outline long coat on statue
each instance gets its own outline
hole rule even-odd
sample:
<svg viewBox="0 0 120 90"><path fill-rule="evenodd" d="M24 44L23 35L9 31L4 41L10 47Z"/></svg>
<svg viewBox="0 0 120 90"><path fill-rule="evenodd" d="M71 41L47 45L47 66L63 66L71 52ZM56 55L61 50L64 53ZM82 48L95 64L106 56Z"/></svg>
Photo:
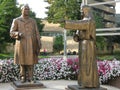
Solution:
<svg viewBox="0 0 120 90"><path fill-rule="evenodd" d="M78 82L80 86L81 85L84 87L99 87L99 78L97 68L96 53L96 47L95 40L96 42L95 31L95 23L94 21L90 19L90 20L87 21L86 24L87 22L86 26L88 26L88 29L79 33L81 35L83 35L83 37L81 37L81 39L79 43L80 43L79 46L80 44L79 48L80 47L79 51L80 57L79 56L80 60L79 62L80 66L80 69L78 77L79 78Z"/></svg>
<svg viewBox="0 0 120 90"><path fill-rule="evenodd" d="M41 45L39 31L38 33L37 25L35 20L31 18L25 19L21 16L19 17L14 19L12 23L12 25L10 31L10 35L11 37L16 39L15 46L14 58L14 62L15 64L26 65L32 65L37 63L38 61L38 56L40 49Z"/></svg>
<svg viewBox="0 0 120 90"><path fill-rule="evenodd" d="M95 22L93 18L91 17L93 16L88 15L83 18L83 20L68 20L68 21L66 20L65 24L65 28L68 29L72 29L79 30L79 68L80 66L78 78L78 83L81 87L94 88L99 87L99 78L97 68L96 53L96 33Z"/></svg>

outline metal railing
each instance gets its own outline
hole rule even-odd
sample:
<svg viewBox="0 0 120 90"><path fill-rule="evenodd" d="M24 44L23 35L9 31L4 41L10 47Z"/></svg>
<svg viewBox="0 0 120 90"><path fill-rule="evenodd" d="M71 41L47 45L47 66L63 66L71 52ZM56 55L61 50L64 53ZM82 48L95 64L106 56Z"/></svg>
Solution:
<svg viewBox="0 0 120 90"><path fill-rule="evenodd" d="M113 3L120 2L120 0L116 0L114 1L101 2L98 3L86 4L90 6L95 6L100 5ZM87 0L86 1L87 3Z"/></svg>
<svg viewBox="0 0 120 90"><path fill-rule="evenodd" d="M96 29L96 36L111 36L120 35L120 31L119 33L120 29L119 27L117 28L106 28L100 29Z"/></svg>

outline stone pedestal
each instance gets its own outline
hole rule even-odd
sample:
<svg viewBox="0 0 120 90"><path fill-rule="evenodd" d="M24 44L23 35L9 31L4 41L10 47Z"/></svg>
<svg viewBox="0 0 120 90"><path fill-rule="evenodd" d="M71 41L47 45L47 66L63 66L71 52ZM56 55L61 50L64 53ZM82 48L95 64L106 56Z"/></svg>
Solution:
<svg viewBox="0 0 120 90"><path fill-rule="evenodd" d="M32 89L45 88L45 87L42 83L38 82L32 83L29 82L21 83L21 81L14 81L12 84L13 88L16 90L28 90Z"/></svg>
<svg viewBox="0 0 120 90"><path fill-rule="evenodd" d="M98 88L82 88L77 85L68 85L68 88L65 90L108 90L105 88L100 87Z"/></svg>

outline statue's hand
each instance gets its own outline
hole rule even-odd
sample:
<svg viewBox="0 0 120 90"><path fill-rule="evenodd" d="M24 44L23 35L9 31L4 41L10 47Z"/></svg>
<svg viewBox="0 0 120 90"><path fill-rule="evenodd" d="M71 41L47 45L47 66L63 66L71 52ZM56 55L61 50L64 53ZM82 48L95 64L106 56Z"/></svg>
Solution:
<svg viewBox="0 0 120 90"><path fill-rule="evenodd" d="M23 37L23 33L19 33L19 37Z"/></svg>
<svg viewBox="0 0 120 90"><path fill-rule="evenodd" d="M73 37L74 41L79 42L79 37L76 33Z"/></svg>
<svg viewBox="0 0 120 90"><path fill-rule="evenodd" d="M19 40L23 37L23 33L18 33L18 40Z"/></svg>

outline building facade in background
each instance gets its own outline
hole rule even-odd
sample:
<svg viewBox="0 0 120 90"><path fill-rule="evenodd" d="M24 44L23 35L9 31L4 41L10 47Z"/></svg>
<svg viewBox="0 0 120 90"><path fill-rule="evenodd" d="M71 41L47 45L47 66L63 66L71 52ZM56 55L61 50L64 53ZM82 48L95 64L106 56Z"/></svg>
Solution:
<svg viewBox="0 0 120 90"><path fill-rule="evenodd" d="M100 15L103 19L104 28L111 28L116 26L115 19L115 13L116 15L115 5L117 4L113 3L108 3L110 4L96 5L91 7L93 7L93 11L94 9L95 11L100 13ZM87 4L90 4L102 2L114 1L112 0L87 0ZM84 1L85 0L83 0L83 1Z"/></svg>

